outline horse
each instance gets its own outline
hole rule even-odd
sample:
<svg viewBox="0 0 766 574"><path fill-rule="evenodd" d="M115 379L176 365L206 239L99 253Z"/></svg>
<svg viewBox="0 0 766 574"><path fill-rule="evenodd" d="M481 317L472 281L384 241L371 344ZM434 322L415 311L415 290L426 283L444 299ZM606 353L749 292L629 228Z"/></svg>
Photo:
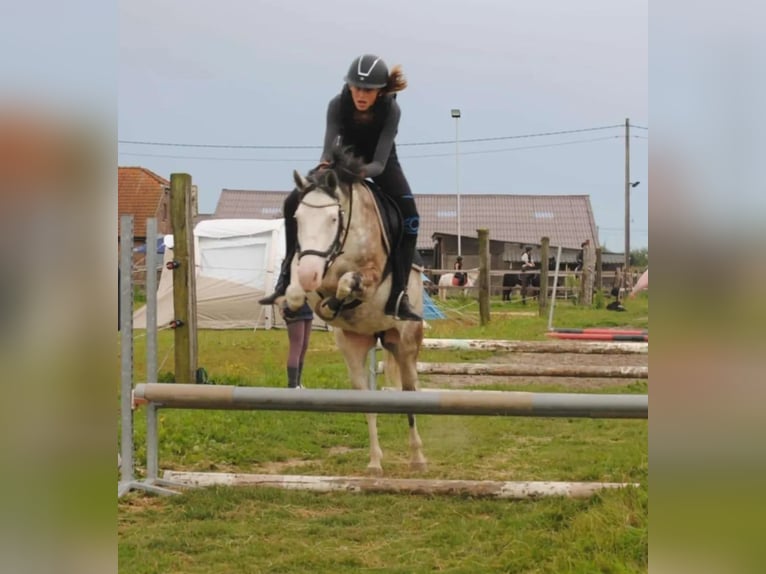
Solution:
<svg viewBox="0 0 766 574"><path fill-rule="evenodd" d="M466 277L464 285L459 285L455 278L455 273L446 273L441 276L438 283L439 299L446 302L448 290L449 291L448 287L457 286L466 287L462 290L463 296L467 296L469 288L474 287L477 277L476 272L470 272L462 271L461 273Z"/></svg>
<svg viewBox="0 0 766 574"><path fill-rule="evenodd" d="M373 192L359 175L360 164L358 159L344 153L335 153L335 164L306 178L294 170L293 177L300 194L300 203L295 214L298 232L298 250L292 261L291 281L286 290L286 302L291 309L298 309L306 299L316 313L333 327L336 344L344 358L352 385L357 389L368 389L368 372L365 366L369 351L380 337L384 352L386 376L404 391L416 391L418 387L417 361L423 338L423 321L403 321L384 314L384 307L390 293L391 279L387 263L392 250L387 243ZM370 440L370 458L367 469L370 474L382 474L382 452L378 439L376 414L366 414ZM425 470L427 465L414 415L408 414L411 470ZM407 290L411 305L421 315L423 310L423 290L421 270L413 268L410 273Z"/></svg>
<svg viewBox="0 0 766 574"><path fill-rule="evenodd" d="M540 288L540 273L530 273L518 272L516 273L507 273L503 275L502 284L503 288L502 293L502 301L511 301L512 292L516 287L520 288L522 303L526 304L526 298L530 288L534 291ZM548 258L548 271L554 271L556 267L556 260L554 256ZM535 268L539 269L540 265L536 263Z"/></svg>

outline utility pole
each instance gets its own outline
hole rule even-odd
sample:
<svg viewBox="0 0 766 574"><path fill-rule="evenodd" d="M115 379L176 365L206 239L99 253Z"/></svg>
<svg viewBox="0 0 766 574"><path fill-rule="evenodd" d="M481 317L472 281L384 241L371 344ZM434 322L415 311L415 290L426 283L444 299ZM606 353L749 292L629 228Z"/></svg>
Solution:
<svg viewBox="0 0 766 574"><path fill-rule="evenodd" d="M625 123L625 241L624 266L623 271L626 278L629 276L630 252L630 165L629 130L629 118L625 118Z"/></svg>

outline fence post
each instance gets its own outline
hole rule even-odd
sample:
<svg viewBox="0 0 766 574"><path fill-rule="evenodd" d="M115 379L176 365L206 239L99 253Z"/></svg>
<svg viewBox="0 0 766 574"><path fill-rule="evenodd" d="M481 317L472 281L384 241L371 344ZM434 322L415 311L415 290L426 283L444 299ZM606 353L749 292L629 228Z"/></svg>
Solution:
<svg viewBox="0 0 766 574"><path fill-rule="evenodd" d="M580 289L580 304L584 306L591 306L593 301L594 269L594 263L595 259L593 246L588 241L583 248L583 260L582 279Z"/></svg>
<svg viewBox="0 0 766 574"><path fill-rule="evenodd" d="M603 293L603 280L602 257L602 247L597 247L595 251L595 288L599 293Z"/></svg>
<svg viewBox="0 0 766 574"><path fill-rule="evenodd" d="M134 237L133 216L123 214L120 218L120 253L119 257L120 279L119 291L120 311L121 365L121 397L120 401L121 417L121 459L120 464L122 488L117 492L129 490L133 479L133 413L131 407L131 396L133 381L133 291L132 268L132 253Z"/></svg>
<svg viewBox="0 0 766 574"><path fill-rule="evenodd" d="M540 282L538 298L539 304L539 316L544 317L546 313L548 302L549 249L550 241L549 237L542 237L541 240L540 263Z"/></svg>
<svg viewBox="0 0 766 574"><path fill-rule="evenodd" d="M192 232L191 207L191 176L187 174L175 173L171 175L171 221L174 238L174 259L178 264L173 271L173 290L175 333L175 383L196 383L196 349L197 345L196 330L196 304L194 246Z"/></svg>
<svg viewBox="0 0 766 574"><path fill-rule="evenodd" d="M490 320L490 300L489 296L490 286L490 278L489 233L489 229L477 229L479 245L479 303L480 325L484 326L488 324Z"/></svg>

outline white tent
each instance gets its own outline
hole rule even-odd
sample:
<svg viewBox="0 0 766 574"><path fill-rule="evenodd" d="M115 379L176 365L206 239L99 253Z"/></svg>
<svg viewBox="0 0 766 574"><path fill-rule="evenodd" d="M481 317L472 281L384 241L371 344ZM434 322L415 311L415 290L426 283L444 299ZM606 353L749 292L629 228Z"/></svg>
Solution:
<svg viewBox="0 0 766 574"><path fill-rule="evenodd" d="M199 222L193 231L196 269L197 325L199 329L215 329L266 328L285 324L275 307L258 305L257 300L272 290L284 256L284 219L214 219ZM164 263L173 259L172 236L167 236L165 254L157 295L157 327L167 326L173 318L173 298L172 271L167 269ZM142 307L134 313L134 328L146 328L146 308ZM316 327L324 324L315 317Z"/></svg>

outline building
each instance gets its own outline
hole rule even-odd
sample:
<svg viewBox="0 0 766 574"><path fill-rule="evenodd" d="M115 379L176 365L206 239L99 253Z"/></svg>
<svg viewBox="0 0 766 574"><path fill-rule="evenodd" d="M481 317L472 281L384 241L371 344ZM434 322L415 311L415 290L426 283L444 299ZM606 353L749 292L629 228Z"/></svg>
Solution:
<svg viewBox="0 0 766 574"><path fill-rule="evenodd" d="M497 270L518 267L524 245L533 245L533 255L539 258L539 247L542 236L550 239L551 255L555 255L557 246L562 246L562 264L573 266L582 243L589 239L592 245L598 245L598 232L588 195L544 195L472 194L461 196L461 248L465 268L478 267L478 251L477 228L487 228L490 235L491 268ZM448 194L417 194L416 199L421 221L417 247L427 266L436 269L451 269L457 255L457 196ZM278 218L282 216L282 203L289 192L223 189L214 214L215 218ZM622 254L604 254L604 264L621 262Z"/></svg>

